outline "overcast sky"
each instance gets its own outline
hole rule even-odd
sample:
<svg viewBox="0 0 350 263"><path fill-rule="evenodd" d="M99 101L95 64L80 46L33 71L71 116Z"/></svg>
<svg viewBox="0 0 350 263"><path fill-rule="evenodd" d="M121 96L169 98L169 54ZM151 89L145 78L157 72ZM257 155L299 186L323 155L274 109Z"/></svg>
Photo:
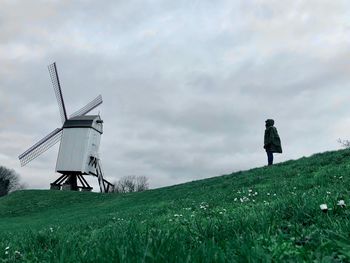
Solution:
<svg viewBox="0 0 350 263"><path fill-rule="evenodd" d="M264 123L267 118L273 118L282 140L283 154L275 156L275 161L280 162L325 151L339 149L338 138L350 139L350 73L350 2L346 0L271 1L251 0L206 0L48 1L28 1L0 0L0 165L15 169L29 188L47 188L58 176L55 172L58 144L21 169L18 155L53 130L61 125L59 110L46 66L56 61L64 97L68 113L72 113L100 94L105 102L92 113L100 113L104 123L100 152L106 178L112 182L125 175L146 175L153 188L264 166L267 162L263 147Z"/></svg>

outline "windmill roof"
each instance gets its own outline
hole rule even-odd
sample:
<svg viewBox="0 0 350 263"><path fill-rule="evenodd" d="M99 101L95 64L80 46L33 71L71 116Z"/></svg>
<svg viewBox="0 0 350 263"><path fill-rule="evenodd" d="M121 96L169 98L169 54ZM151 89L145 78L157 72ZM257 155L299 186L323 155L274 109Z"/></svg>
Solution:
<svg viewBox="0 0 350 263"><path fill-rule="evenodd" d="M97 118L101 118L100 117L99 115L84 115L82 116L78 116L68 119L71 120L93 120Z"/></svg>
<svg viewBox="0 0 350 263"><path fill-rule="evenodd" d="M97 119L101 119L99 115L85 115L83 116L79 116L71 118L65 121L63 128L92 128L98 130L101 134L102 132L102 126L97 124L95 121Z"/></svg>

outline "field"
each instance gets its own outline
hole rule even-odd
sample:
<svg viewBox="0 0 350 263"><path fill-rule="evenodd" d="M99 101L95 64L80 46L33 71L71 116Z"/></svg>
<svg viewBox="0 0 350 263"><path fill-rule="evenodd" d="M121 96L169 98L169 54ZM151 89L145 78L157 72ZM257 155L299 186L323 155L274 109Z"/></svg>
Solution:
<svg viewBox="0 0 350 263"><path fill-rule="evenodd" d="M123 194L106 194L34 190L18 191L0 199L0 262L7 262L263 262L350 262L350 211L348 206L337 205L341 199L350 207L350 150L332 151L278 164L272 167L263 167L179 185L137 193ZM320 208L320 204L327 204L329 211L323 212Z"/></svg>

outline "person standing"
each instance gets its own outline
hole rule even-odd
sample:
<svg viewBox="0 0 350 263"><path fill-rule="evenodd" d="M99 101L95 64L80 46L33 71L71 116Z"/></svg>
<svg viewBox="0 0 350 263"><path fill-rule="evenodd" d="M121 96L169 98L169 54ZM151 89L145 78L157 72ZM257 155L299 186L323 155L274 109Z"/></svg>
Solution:
<svg viewBox="0 0 350 263"><path fill-rule="evenodd" d="M274 127L274 120L272 119L267 119L265 122L265 127L266 127L265 131L264 140L264 148L266 151L268 159L268 165L272 165L273 163L273 153L282 153L281 141L277 131L276 127Z"/></svg>

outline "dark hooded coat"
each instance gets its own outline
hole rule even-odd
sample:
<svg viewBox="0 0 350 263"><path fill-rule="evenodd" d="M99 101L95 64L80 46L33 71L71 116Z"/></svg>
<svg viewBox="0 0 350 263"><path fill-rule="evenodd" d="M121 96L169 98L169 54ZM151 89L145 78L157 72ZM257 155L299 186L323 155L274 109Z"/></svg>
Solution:
<svg viewBox="0 0 350 263"><path fill-rule="evenodd" d="M281 141L277 131L276 127L272 126L274 125L274 120L270 119L266 120L266 126L264 138L264 147L266 151L269 151L275 153L282 153Z"/></svg>

